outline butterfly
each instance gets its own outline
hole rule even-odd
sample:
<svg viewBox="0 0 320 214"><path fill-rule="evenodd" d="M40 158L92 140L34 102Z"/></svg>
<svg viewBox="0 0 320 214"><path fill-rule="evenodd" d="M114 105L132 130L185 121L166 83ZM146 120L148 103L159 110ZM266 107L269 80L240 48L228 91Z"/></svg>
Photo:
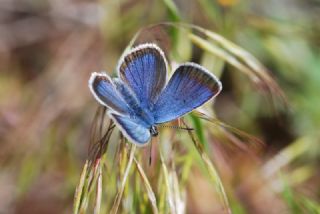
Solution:
<svg viewBox="0 0 320 214"><path fill-rule="evenodd" d="M147 145L151 138L158 135L157 125L174 120L188 113L206 102L220 93L222 86L221 82L205 68L195 63L189 62L178 65L167 84L168 74L168 65L164 53L156 44L150 43L145 43L135 47L123 55L117 66L118 78L112 78L105 73L99 73L93 72L89 80L89 86L90 90L97 101L108 108L108 115L115 123L125 137L131 142L139 146Z"/></svg>

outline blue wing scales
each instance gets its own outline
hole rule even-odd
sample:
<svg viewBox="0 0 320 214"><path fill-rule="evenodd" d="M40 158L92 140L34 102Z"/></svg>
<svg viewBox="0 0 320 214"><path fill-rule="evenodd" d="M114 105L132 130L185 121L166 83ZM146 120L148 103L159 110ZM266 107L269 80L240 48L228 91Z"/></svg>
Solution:
<svg viewBox="0 0 320 214"><path fill-rule="evenodd" d="M110 118L114 119L113 120L118 126L123 134L133 143L134 143L139 146L142 146L148 143L150 139L151 135L149 129L146 128L133 120L129 117L120 115L117 114L112 112L108 112Z"/></svg>
<svg viewBox="0 0 320 214"><path fill-rule="evenodd" d="M117 112L126 115L124 114L129 114L130 110L130 109L126 102L116 89L110 78L107 74L103 73L95 73L95 72L91 74L91 77L89 81L89 87L92 93L98 102L107 107Z"/></svg>
<svg viewBox="0 0 320 214"><path fill-rule="evenodd" d="M120 60L118 68L119 76L133 91L137 97L140 102L141 106L149 109L152 108L156 100L163 89L165 85L167 76L167 65L164 54L160 48L153 44L143 44L133 49Z"/></svg>
<svg viewBox="0 0 320 214"><path fill-rule="evenodd" d="M211 98L215 96L221 91L222 87L220 81L216 77L209 73L206 69L199 65L194 63L186 63L181 65L180 65L174 73L169 82L164 90L160 95L154 107L153 111L154 119L156 124L167 122L175 119L189 112L198 107L207 101Z"/></svg>

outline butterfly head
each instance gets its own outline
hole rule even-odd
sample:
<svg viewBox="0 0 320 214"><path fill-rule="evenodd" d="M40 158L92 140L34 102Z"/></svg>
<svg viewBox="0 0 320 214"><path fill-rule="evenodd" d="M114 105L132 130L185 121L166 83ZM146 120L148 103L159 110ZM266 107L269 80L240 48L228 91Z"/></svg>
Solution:
<svg viewBox="0 0 320 214"><path fill-rule="evenodd" d="M154 136L154 137L158 135L158 131L156 126L151 126L149 130L152 136Z"/></svg>

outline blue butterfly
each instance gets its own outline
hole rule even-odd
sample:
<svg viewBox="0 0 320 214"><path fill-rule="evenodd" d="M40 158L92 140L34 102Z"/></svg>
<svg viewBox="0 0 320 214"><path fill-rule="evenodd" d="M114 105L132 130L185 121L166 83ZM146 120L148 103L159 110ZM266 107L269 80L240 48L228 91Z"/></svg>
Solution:
<svg viewBox="0 0 320 214"><path fill-rule="evenodd" d="M204 68L197 64L189 62L179 65L167 84L167 77L168 65L164 53L157 45L147 43L137 46L131 50L120 59L117 70L119 78L115 78L111 79L106 73L92 73L89 82L89 88L97 101L108 108L108 115L116 124L127 139L139 146L146 145L150 140L152 136L158 136L157 124L165 123L176 119L200 106L211 98L215 97L222 89L221 83L217 78Z"/></svg>

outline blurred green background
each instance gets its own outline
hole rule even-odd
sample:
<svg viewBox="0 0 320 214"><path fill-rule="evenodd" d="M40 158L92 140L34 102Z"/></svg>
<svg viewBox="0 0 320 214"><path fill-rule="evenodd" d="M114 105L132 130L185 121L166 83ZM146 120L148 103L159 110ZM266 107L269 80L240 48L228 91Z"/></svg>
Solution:
<svg viewBox="0 0 320 214"><path fill-rule="evenodd" d="M0 197L0 213L72 213L73 199L88 152L91 125L98 105L88 90L87 82L91 72L105 70L112 74L121 54L138 31L151 24L162 22L180 22L194 24L217 33L248 51L267 67L287 98L287 106L280 100L267 98L278 96L275 91L260 93L247 76L230 64L221 64L218 70L224 89L215 102L215 113L220 120L261 139L265 143L261 149L253 151L254 155L220 139L215 141L208 137L206 151L215 164L225 187L232 213L320 213L320 95L320 0L273 0L269 1L229 0L165 0L161 1L143 0L102 0L98 1L74 0L2 0L0 4ZM189 213L223 213L214 190L195 162L186 179L179 168L175 169L178 177L186 180L180 189L182 197L182 211ZM165 45L172 47L179 46L180 54L169 54L172 61L191 60L200 63L206 62L203 50L195 45L185 41L188 34L181 33L172 37ZM148 208L138 208L132 205L131 212L148 213ZM151 37L165 43L165 37L155 32ZM112 202L115 192L110 196L103 186L106 195L104 199ZM120 213L131 213L123 204ZM159 204L159 213L171 213L163 208ZM104 207L101 201L103 213L108 213L108 207ZM203 125L204 137L208 127ZM219 67L213 64L209 70ZM184 144L193 144L183 139Z"/></svg>

